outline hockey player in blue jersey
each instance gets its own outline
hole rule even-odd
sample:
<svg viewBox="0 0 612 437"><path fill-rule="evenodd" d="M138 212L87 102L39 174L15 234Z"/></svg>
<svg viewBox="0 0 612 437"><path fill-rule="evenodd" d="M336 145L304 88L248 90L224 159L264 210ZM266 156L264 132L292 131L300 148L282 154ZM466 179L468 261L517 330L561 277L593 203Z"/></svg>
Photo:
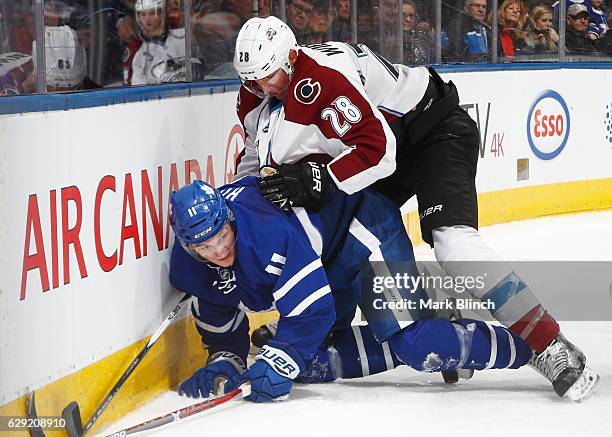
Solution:
<svg viewBox="0 0 612 437"><path fill-rule="evenodd" d="M454 369L517 368L527 363L533 352L525 342L505 328L470 319L452 321L438 319L432 309L375 310L372 304L374 298L389 302L401 299L415 301L428 298L421 288L410 290L392 287L381 293L361 289L361 265L370 261L380 261L386 275L398 273L395 261L403 261L401 270L411 275L418 275L412 249L397 208L389 201L373 191L364 190L351 195L338 191L316 214L297 207L289 217L263 198L257 188L257 178L247 177L217 190L198 180L172 194L170 215L177 242L173 247L170 268L170 281L177 288L196 297L192 309L202 341L209 353L208 363L180 385L179 393L193 397L205 397L214 391L214 380L219 377L226 379L225 391L230 390L247 381L251 382L251 394L247 399L258 402L287 398L294 381L318 382L376 374L404 363L419 371L444 371ZM249 325L244 311L265 311L273 308L279 311L280 317L275 339L262 347L253 364L247 370L246 361L249 346ZM368 322L367 326L349 326L358 305Z"/></svg>

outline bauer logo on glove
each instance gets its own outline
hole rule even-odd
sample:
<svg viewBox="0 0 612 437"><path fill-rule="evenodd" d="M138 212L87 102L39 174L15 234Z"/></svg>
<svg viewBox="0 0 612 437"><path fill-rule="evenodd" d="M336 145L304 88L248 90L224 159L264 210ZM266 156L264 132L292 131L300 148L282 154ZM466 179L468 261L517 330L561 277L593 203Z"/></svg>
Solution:
<svg viewBox="0 0 612 437"><path fill-rule="evenodd" d="M264 345L257 354L255 360L264 360L279 374L292 379L295 379L298 375L300 371L299 367L295 361L286 353L280 349Z"/></svg>
<svg viewBox="0 0 612 437"><path fill-rule="evenodd" d="M314 210L320 209L337 189L335 184L327 169L326 165L312 162L297 164L285 164L275 167L265 166L260 171L262 178L259 184L259 189L262 195L284 212L290 214L292 207L303 207Z"/></svg>

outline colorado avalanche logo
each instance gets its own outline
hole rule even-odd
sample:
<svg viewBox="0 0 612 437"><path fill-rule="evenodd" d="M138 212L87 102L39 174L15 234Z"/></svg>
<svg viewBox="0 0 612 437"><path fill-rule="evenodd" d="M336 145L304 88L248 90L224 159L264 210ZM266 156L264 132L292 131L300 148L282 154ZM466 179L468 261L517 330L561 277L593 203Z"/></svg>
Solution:
<svg viewBox="0 0 612 437"><path fill-rule="evenodd" d="M271 41L276 34L277 33L274 29L270 28L266 30L266 36L269 41Z"/></svg>
<svg viewBox="0 0 612 437"><path fill-rule="evenodd" d="M296 85L294 89L294 95L297 101L303 104L309 105L313 103L317 99L321 92L321 86L319 82L312 83L312 78L306 78L299 81Z"/></svg>

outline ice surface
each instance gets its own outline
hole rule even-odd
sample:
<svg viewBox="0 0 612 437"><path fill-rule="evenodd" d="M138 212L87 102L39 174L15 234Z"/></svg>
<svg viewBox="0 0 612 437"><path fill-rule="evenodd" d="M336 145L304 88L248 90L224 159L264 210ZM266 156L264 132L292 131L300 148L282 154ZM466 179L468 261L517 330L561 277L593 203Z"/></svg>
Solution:
<svg viewBox="0 0 612 437"><path fill-rule="evenodd" d="M469 381L462 380L455 386L444 385L440 374L421 374L405 366L386 373L356 380L348 380L327 384L295 386L289 401L271 404L253 404L239 399L152 434L156 436L215 436L234 435L341 436L381 437L386 436L502 437L507 436L562 437L612 437L612 322L573 322L561 324L565 335L586 353L589 365L600 373L601 380L594 396L579 404L558 399L548 381L528 367L516 370L491 370L479 372ZM518 260L612 260L612 211L549 217L482 228L482 235L504 258ZM99 433L105 435L193 403L192 399L183 398L174 392L168 392ZM421 246L416 249L418 259L434 259L428 247Z"/></svg>

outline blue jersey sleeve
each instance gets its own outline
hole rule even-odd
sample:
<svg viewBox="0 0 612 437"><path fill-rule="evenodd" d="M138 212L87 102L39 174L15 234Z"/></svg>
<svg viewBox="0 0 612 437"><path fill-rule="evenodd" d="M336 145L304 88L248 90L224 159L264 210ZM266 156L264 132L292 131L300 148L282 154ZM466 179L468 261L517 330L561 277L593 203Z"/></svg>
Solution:
<svg viewBox="0 0 612 437"><path fill-rule="evenodd" d="M271 254L270 262L266 268L266 273L277 277L273 292L273 296L280 318L275 340L291 345L304 359L309 360L322 342L323 342L335 319L334 302L328 280L320 258L309 245L307 240L288 227L285 238L278 238L277 241L284 241L282 246L276 246L276 250Z"/></svg>
<svg viewBox="0 0 612 437"><path fill-rule="evenodd" d="M218 302L212 302L205 297L210 290L214 278L207 267L190 256L181 246L179 242L175 240L170 263L170 281L174 287L194 297L192 304L192 313L195 318L196 327L202 338L203 345L208 349L210 355L220 351L227 351L238 355L245 363L250 344L248 333L249 327L248 319L243 311L238 309L235 305L222 305Z"/></svg>
<svg viewBox="0 0 612 437"><path fill-rule="evenodd" d="M245 364L250 345L249 334L249 323L247 318L245 312L239 309L230 307L217 305L199 298L194 298L192 305L192 313L194 317L196 328L202 338L203 345L208 351L210 357L218 352L223 351L232 352L241 358Z"/></svg>

